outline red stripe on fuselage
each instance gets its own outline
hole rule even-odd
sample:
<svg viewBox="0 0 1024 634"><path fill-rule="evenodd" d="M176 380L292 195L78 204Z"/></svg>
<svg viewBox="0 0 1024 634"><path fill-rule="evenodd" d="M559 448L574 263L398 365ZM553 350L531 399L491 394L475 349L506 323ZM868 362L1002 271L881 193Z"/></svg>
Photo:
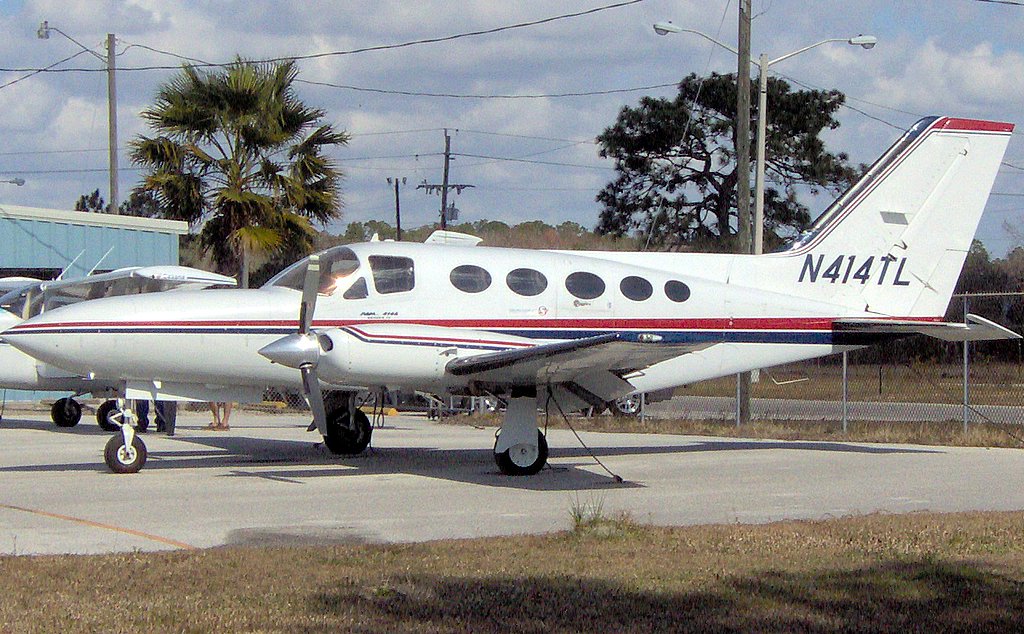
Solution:
<svg viewBox="0 0 1024 634"><path fill-rule="evenodd" d="M809 318L714 318L692 319L590 319L482 320L467 319L457 320L425 319L417 320L314 320L312 326L316 328L337 328L386 324L400 324L488 330L516 328L527 329L579 329L612 330L661 329L725 330L831 330L836 317L813 317ZM23 323L12 327L9 332L59 328L139 328L256 327L298 328L298 322L287 320L183 320L179 321L94 321ZM892 317L875 317L878 321L918 321L941 322L943 317ZM381 335L364 333L375 337Z"/></svg>

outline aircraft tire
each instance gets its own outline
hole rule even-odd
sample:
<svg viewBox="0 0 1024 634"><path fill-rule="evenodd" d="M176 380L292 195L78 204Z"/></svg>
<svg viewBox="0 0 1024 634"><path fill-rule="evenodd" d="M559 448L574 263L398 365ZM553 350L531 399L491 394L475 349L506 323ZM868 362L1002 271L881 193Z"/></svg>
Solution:
<svg viewBox="0 0 1024 634"><path fill-rule="evenodd" d="M348 415L348 410L337 410L328 415L327 428L328 434L324 436L324 443L331 452L338 455L354 455L362 453L370 443L372 432L372 425L365 413L357 409L354 418L356 430L349 430L343 422Z"/></svg>
<svg viewBox="0 0 1024 634"><path fill-rule="evenodd" d="M119 474L137 473L145 464L147 456L147 449L140 437L134 435L131 448L127 448L122 434L118 433L110 438L106 445L104 453L105 462L112 472Z"/></svg>
<svg viewBox="0 0 1024 634"><path fill-rule="evenodd" d="M111 419L111 415L118 413L117 401L112 399L104 402L97 408L96 415L97 423L103 430L112 432L120 429L119 425Z"/></svg>
<svg viewBox="0 0 1024 634"><path fill-rule="evenodd" d="M640 415L641 409L641 394L634 394L609 402L608 406L613 415L627 417L636 417Z"/></svg>
<svg viewBox="0 0 1024 634"><path fill-rule="evenodd" d="M58 400L51 406L51 419L58 427L72 427L78 424L81 418L81 405L71 397L66 397Z"/></svg>
<svg viewBox="0 0 1024 634"><path fill-rule="evenodd" d="M547 442L543 433L538 429L538 442L535 456L527 448L521 451L514 457L516 446L503 452L494 454L496 463L502 474L512 476L519 476L534 475L541 471L547 461L549 453Z"/></svg>

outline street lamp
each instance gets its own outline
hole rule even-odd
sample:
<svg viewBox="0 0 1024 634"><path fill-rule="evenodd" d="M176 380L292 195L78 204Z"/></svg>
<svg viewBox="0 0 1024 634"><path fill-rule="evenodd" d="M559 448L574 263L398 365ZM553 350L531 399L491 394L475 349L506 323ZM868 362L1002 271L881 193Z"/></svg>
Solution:
<svg viewBox="0 0 1024 634"><path fill-rule="evenodd" d="M756 139L756 154L754 232L753 250L754 254L763 254L764 210L764 191L767 113L767 71L772 65L824 44L838 42L843 42L869 50L877 44L877 38L869 35L859 35L851 38L832 38L823 40L774 59L769 60L766 53L762 53L757 64L759 68L759 84L758 123Z"/></svg>
<svg viewBox="0 0 1024 634"><path fill-rule="evenodd" d="M23 186L26 181L21 178L16 178L12 179L4 179L0 180L0 183L8 183L13 184L17 186Z"/></svg>
<svg viewBox="0 0 1024 634"><path fill-rule="evenodd" d="M873 48L877 43L877 38L869 35L860 35L850 38L831 38L820 41L769 61L767 54L762 53L758 61L751 62L759 67L759 92L758 125L756 141L755 203L753 253L758 254L763 252L765 157L767 110L767 70L773 65L814 48L828 43L841 42L867 49ZM738 55L739 50L699 31L683 28L668 21L655 23L653 27L658 36L676 33L692 33Z"/></svg>
<svg viewBox="0 0 1024 634"><path fill-rule="evenodd" d="M108 97L108 139L110 194L110 208L114 214L119 214L118 185L117 140L116 90L115 75L115 35L107 33L106 46L107 52L105 56L95 52L84 45L58 28L51 25L47 21L43 21L37 31L37 39L49 39L51 31L58 33L101 61L105 63L107 71Z"/></svg>

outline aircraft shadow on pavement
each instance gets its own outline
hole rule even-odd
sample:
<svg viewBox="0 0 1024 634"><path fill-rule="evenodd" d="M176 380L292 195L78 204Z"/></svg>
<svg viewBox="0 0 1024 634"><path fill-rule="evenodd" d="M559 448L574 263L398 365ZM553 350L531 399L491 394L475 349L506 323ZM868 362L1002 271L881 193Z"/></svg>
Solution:
<svg viewBox="0 0 1024 634"><path fill-rule="evenodd" d="M307 478L392 474L415 475L496 487L544 491L569 491L644 486L637 482L620 482L595 462L594 458L695 453L714 451L784 450L878 454L935 454L945 452L940 448L894 447L830 442L751 440L740 439L699 440L689 443L662 446L572 447L552 447L549 455L554 461L538 475L526 477L507 477L498 471L490 448L459 449L372 447L359 456L335 456L321 444L307 441L253 438L238 434L227 436L195 436L183 429L171 451L151 448L145 470L228 468L232 471L224 477L252 477L299 484ZM31 465L0 467L1 472L106 471L98 454L94 463ZM39 428L40 421L22 421L30 428ZM276 464L281 468L266 469Z"/></svg>
<svg viewBox="0 0 1024 634"><path fill-rule="evenodd" d="M57 433L95 435L107 435L111 433L100 428L95 422L95 418L91 418L91 422L86 420L83 414L83 420L78 425L71 427L60 427L48 420L36 419L15 418L7 416L0 418L0 430L7 429L32 430L43 430Z"/></svg>

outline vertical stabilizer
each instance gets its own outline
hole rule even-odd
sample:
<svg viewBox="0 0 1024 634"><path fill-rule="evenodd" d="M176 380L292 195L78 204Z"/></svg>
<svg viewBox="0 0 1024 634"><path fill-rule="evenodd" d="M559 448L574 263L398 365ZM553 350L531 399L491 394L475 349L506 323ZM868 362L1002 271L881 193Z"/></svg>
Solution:
<svg viewBox="0 0 1024 634"><path fill-rule="evenodd" d="M788 252L780 253L797 284L797 294L842 304L871 313L901 317L931 318L943 316L972 241L1013 128L1013 124L933 116L919 121L869 169L862 179L836 201Z"/></svg>

